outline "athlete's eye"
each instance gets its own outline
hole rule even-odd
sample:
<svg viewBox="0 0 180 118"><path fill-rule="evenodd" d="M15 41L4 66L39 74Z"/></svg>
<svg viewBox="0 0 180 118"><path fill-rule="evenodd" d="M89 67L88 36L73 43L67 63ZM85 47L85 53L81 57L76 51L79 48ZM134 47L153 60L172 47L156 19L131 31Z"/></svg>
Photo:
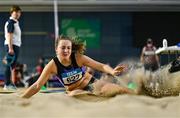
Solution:
<svg viewBox="0 0 180 118"><path fill-rule="evenodd" d="M72 48L70 46L66 48L70 50Z"/></svg>
<svg viewBox="0 0 180 118"><path fill-rule="evenodd" d="M60 47L62 50L67 49L65 48L67 47L64 46Z"/></svg>
<svg viewBox="0 0 180 118"><path fill-rule="evenodd" d="M65 47L67 46L61 46L63 47L59 47L63 50L67 49L70 50L71 50L71 46Z"/></svg>

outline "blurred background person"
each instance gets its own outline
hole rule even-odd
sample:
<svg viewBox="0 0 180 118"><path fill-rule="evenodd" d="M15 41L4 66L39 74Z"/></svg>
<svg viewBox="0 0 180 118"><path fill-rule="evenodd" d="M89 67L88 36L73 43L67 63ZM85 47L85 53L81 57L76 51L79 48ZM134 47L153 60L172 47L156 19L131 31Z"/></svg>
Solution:
<svg viewBox="0 0 180 118"><path fill-rule="evenodd" d="M7 22L6 22L4 27L5 41L4 43L6 51L6 55L9 56L15 56L11 64L6 66L5 71L5 81L4 90L11 90L11 89L15 90L17 88L12 84L11 79L15 77L15 68L17 60L19 53L19 49L21 45L21 30L20 28L18 19L20 18L21 14L21 8L19 6L15 5L11 7L10 11L10 15L11 15Z"/></svg>
<svg viewBox="0 0 180 118"><path fill-rule="evenodd" d="M145 70L154 71L156 71L159 67L160 66L159 59L158 55L155 54L156 48L153 43L153 40L150 38L148 38L146 42L146 45L143 47L141 55L140 60L144 65Z"/></svg>
<svg viewBox="0 0 180 118"><path fill-rule="evenodd" d="M38 60L38 63L35 69L36 69L36 72L39 76L41 74L43 70L45 65L44 60L43 56L42 58L41 56Z"/></svg>
<svg viewBox="0 0 180 118"><path fill-rule="evenodd" d="M32 85L36 80L37 82L37 80L41 74L43 70L45 65L45 61L43 57L39 57L37 65L36 65L34 70L33 71L33 72L29 78L30 79L27 79L28 84L29 86Z"/></svg>
<svg viewBox="0 0 180 118"><path fill-rule="evenodd" d="M17 62L15 69L14 75L15 75L13 79L12 77L12 80L13 84L17 87L24 87L24 82L23 81L24 77L23 68L24 65Z"/></svg>

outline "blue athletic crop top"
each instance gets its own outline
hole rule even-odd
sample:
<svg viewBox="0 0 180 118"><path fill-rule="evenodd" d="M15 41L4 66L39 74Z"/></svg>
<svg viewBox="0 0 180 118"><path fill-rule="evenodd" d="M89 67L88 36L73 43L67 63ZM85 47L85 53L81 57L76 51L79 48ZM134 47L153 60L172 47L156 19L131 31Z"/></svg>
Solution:
<svg viewBox="0 0 180 118"><path fill-rule="evenodd" d="M60 79L63 84L66 85L70 85L82 79L85 73L85 69L86 71L85 67L79 67L76 61L75 54L76 53L72 53L71 56L71 65L67 66L62 65L58 59L57 57L53 58L54 61L56 65L57 69L57 75Z"/></svg>

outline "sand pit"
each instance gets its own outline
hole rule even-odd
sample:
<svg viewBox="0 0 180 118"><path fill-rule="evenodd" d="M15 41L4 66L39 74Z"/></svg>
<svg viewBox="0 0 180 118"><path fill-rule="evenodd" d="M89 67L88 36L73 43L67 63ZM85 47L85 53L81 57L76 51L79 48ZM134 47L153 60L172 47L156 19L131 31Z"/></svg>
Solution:
<svg viewBox="0 0 180 118"><path fill-rule="evenodd" d="M0 114L1 118L57 118L55 117L62 118L111 118L128 118L133 117L142 118L146 117L151 118L180 118L180 96L172 97L166 97L158 99L146 96L134 95L118 95L114 97L109 98L99 97L91 95L81 95L77 97L70 97L66 95L63 91L58 93L39 93L29 99L23 99L19 97L19 93L4 94L0 94Z"/></svg>
<svg viewBox="0 0 180 118"><path fill-rule="evenodd" d="M78 95L75 97L71 97L67 95L64 91L59 91L39 93L35 95L29 99L24 99L19 97L19 96L23 90L20 89L18 92L12 93L6 94L8 93L0 93L0 118L135 118L146 118L144 117L151 118L180 118L180 96L177 94L180 90L180 75L179 77L180 72L172 74L168 74L167 71L168 68L164 68L150 76L148 74L144 74L143 69L135 68L128 73L120 77L125 83L131 81L135 82L138 86L137 87L137 91L139 91L139 95L117 95L113 97L102 97L92 94L86 94L88 93ZM109 81L113 81L108 76L104 76L104 80ZM143 94L144 92L142 89L142 83L145 88L147 93L148 94ZM157 88L156 86L150 87L152 81L155 86L157 82L159 85ZM170 88L172 91L167 94L164 91ZM119 83L121 86L122 84L120 81ZM2 91L2 88L0 88L0 91ZM156 94L151 94L154 92Z"/></svg>

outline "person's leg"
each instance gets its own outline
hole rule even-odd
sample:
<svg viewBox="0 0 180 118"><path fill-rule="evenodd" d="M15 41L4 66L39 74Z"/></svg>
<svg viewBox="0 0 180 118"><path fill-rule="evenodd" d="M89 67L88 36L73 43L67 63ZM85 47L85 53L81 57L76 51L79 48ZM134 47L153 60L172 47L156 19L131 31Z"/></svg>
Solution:
<svg viewBox="0 0 180 118"><path fill-rule="evenodd" d="M11 65L11 70L12 68L11 72L12 78L11 76L13 84L15 85L16 79L15 67L16 67L18 57L19 53L19 47L14 45L13 46L15 57L14 61Z"/></svg>
<svg viewBox="0 0 180 118"><path fill-rule="evenodd" d="M5 79L4 83L5 81L5 86L8 86L11 82L11 71L10 66L6 65L5 70ZM9 50L8 46L5 46L5 50L8 55L8 50Z"/></svg>
<svg viewBox="0 0 180 118"><path fill-rule="evenodd" d="M102 80L97 80L99 81L96 81L93 85L94 90L93 91L94 94L107 97L114 96L118 94L135 94L135 92L127 88L123 87L120 86L120 85L112 83L107 82Z"/></svg>
<svg viewBox="0 0 180 118"><path fill-rule="evenodd" d="M7 85L11 84L11 70L9 66L6 66L5 71L5 81L4 81L6 86L9 86Z"/></svg>
<svg viewBox="0 0 180 118"><path fill-rule="evenodd" d="M101 96L105 96L109 97L110 96L114 96L118 94L135 94L133 91L127 88L122 87L116 84L110 83L106 83L101 89L100 94Z"/></svg>
<svg viewBox="0 0 180 118"><path fill-rule="evenodd" d="M13 45L14 52L15 56L15 58L10 66L8 65L6 65L5 74L5 83L4 90L11 90L12 89L13 90L17 88L15 87L14 86L13 84L12 86L12 80L11 82L12 76L14 79L14 74L16 73L13 73L14 71L17 60L17 59L19 52L19 48L20 47L16 46ZM9 49L7 45L5 46L6 50L7 55L8 53L8 51Z"/></svg>
<svg viewBox="0 0 180 118"><path fill-rule="evenodd" d="M78 89L71 91L66 91L68 96L75 97L82 95L89 94L94 94L92 92L84 90Z"/></svg>

